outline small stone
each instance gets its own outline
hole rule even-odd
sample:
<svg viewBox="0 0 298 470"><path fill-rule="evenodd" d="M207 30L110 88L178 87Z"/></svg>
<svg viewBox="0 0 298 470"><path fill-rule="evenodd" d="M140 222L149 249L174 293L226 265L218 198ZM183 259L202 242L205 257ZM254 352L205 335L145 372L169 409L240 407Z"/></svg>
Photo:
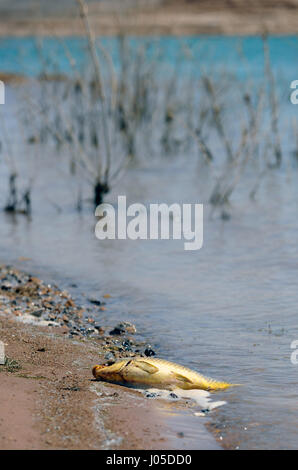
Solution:
<svg viewBox="0 0 298 470"><path fill-rule="evenodd" d="M60 293L60 297L64 298L65 299L69 299L69 297L70 297L68 292L66 291L64 291ZM51 285L48 285L48 288L51 288Z"/></svg>
<svg viewBox="0 0 298 470"><path fill-rule="evenodd" d="M132 334L136 333L136 328L132 323L128 322L122 322L117 325L116 325L114 329L110 331L110 334L113 335L118 335L122 334L126 332Z"/></svg>
<svg viewBox="0 0 298 470"><path fill-rule="evenodd" d="M152 347L147 347L144 352L144 354L148 357L156 355L156 354L153 349L150 348Z"/></svg>
<svg viewBox="0 0 298 470"><path fill-rule="evenodd" d="M120 335L126 332L125 331L123 328L119 328L118 326L116 327L108 333L111 335Z"/></svg>
<svg viewBox="0 0 298 470"><path fill-rule="evenodd" d="M11 290L12 286L10 283L6 282L1 285L2 290L9 291L7 290Z"/></svg>
<svg viewBox="0 0 298 470"><path fill-rule="evenodd" d="M114 364L116 360L114 354L110 352L108 353L104 356L107 361L107 364L110 365Z"/></svg>
<svg viewBox="0 0 298 470"><path fill-rule="evenodd" d="M132 347L131 349L131 342L130 340L126 340L122 342L122 345L126 351L131 351Z"/></svg>
<svg viewBox="0 0 298 470"><path fill-rule="evenodd" d="M33 315L38 318L40 318L43 312L43 309L38 309L40 310L34 310L30 313Z"/></svg>
<svg viewBox="0 0 298 470"><path fill-rule="evenodd" d="M71 334L72 336L74 335L78 335L80 334L76 331L75 330L71 330L70 332L70 336Z"/></svg>
<svg viewBox="0 0 298 470"><path fill-rule="evenodd" d="M90 298L92 299L88 299L90 303L91 303L95 305L99 306L101 305L101 301L100 301L96 299Z"/></svg>
<svg viewBox="0 0 298 470"><path fill-rule="evenodd" d="M122 324L124 327L127 333L134 334L137 332L135 325L131 324L133 323L127 322L123 322Z"/></svg>
<svg viewBox="0 0 298 470"><path fill-rule="evenodd" d="M103 334L105 330L104 329L102 326L96 324L95 326L94 324L94 327L97 331L98 329L99 334Z"/></svg>

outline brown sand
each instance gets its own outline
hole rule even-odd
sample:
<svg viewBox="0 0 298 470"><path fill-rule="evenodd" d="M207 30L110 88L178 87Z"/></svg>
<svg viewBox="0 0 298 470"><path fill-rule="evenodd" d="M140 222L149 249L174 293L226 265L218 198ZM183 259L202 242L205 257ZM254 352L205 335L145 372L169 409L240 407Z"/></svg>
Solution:
<svg viewBox="0 0 298 470"><path fill-rule="evenodd" d="M161 422L153 402L145 399L137 392L131 391L119 386L96 382L92 379L91 368L100 359L95 345L86 340L74 341L65 337L63 328L51 328L26 325L4 317L0 317L0 338L6 345L6 355L21 364L21 369L10 372L0 365L0 449L7 449L142 449L166 449L169 444L163 436L167 434L166 426Z"/></svg>
<svg viewBox="0 0 298 470"><path fill-rule="evenodd" d="M0 449L157 449L218 448L216 442L206 430L203 421L198 421L192 410L196 403L186 400L176 402L172 400L149 401L139 391L116 385L95 381L91 372L93 366L111 360L143 354L145 343L132 337L136 327L128 322L123 322L110 331L98 325L93 326L95 320L88 310L88 317L83 315L84 309L76 304L69 293L55 285L48 285L38 278L10 266L0 265L0 338L5 344L7 361L0 368ZM88 299L93 305L91 310L104 307L98 299ZM123 341L128 346L123 349Z"/></svg>
<svg viewBox="0 0 298 470"><path fill-rule="evenodd" d="M138 7L134 6L134 1L124 3L118 0L100 1L89 0L88 4L90 17L94 31L97 35L114 35L120 33L145 35L150 34L190 35L208 34L246 35L267 33L274 34L294 34L298 32L298 0L281 0L277 2L272 0L173 0L140 2ZM61 0L58 7L57 3L43 0L24 0L16 2L16 6L12 10L9 1L5 0L0 9L0 36L23 36L35 34L48 35L81 35L85 32L77 10L75 1ZM128 5L125 9L123 5Z"/></svg>

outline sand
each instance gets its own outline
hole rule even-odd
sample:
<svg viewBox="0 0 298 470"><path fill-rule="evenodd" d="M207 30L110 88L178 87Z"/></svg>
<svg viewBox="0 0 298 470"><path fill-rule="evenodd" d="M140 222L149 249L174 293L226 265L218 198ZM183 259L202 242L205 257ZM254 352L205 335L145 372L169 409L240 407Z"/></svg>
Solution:
<svg viewBox="0 0 298 470"><path fill-rule="evenodd" d="M91 368L99 359L96 346L87 342L71 340L65 337L63 329L25 325L10 318L0 317L0 336L6 347L6 354L22 367L12 372L0 366L0 449L166 449L169 445L165 437L167 430L156 410L154 402L143 398L140 393L128 390L120 386L95 382L92 377Z"/></svg>
<svg viewBox="0 0 298 470"><path fill-rule="evenodd" d="M163 393L170 396L152 398L152 394L142 390L136 390L95 380L92 374L92 366L127 357L154 354L141 339L135 339L135 325L123 321L113 328L101 327L93 319L103 307L103 299L88 299L92 308L79 306L67 291L60 289L56 284L48 285L38 278L10 266L0 265L0 340L4 343L6 362L0 366L0 449L149 449L159 449L218 448L216 441L206 429L206 416L199 413L202 408L212 409L217 404L203 392L199 403L184 396L179 401L171 399L169 391ZM108 303L108 296L104 295L104 300Z"/></svg>
<svg viewBox="0 0 298 470"><path fill-rule="evenodd" d="M119 33L141 35L197 35L201 34L250 35L267 33L272 34L296 34L298 30L298 0L282 0L278 2L271 0L176 0L158 1L151 0L140 2L137 8L134 0L122 2L118 0L100 1L90 0L88 4L92 27L96 35L114 35ZM11 2L4 0L0 9L0 36L56 35L60 36L75 35L82 35L85 31L77 9L75 1L63 0L59 3L42 0L25 0L14 2L14 8L11 7Z"/></svg>

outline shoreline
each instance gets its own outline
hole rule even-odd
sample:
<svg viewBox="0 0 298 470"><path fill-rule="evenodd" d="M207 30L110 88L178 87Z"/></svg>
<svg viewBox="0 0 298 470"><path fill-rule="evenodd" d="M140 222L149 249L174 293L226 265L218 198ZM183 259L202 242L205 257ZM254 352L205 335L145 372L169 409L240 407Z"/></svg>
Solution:
<svg viewBox="0 0 298 470"><path fill-rule="evenodd" d="M0 450L25 449L138 449L168 448L169 445L162 435L166 432L166 427L158 415L153 404L135 392L128 390L123 394L120 386L106 384L95 382L91 377L89 365L96 361L98 352L94 345L83 344L67 339L58 331L52 332L50 328L19 324L10 319L0 317L1 340L6 344L6 354L21 369L10 370L0 365L1 384L0 389ZM127 433L127 426L134 431ZM137 401L138 413L134 412Z"/></svg>
<svg viewBox="0 0 298 470"><path fill-rule="evenodd" d="M72 317L76 317L78 308L66 291L59 291L65 304L69 305L70 311L55 312L56 318L49 318L57 304L48 298L53 292L45 292L46 286L41 280L11 267L0 266L0 340L5 343L6 365L0 367L0 449L122 449L129 450L146 449L150 450L187 449L192 441L181 437L183 426L185 404L159 400L148 400L138 391L117 385L94 381L91 371L93 364L112 361L118 358L135 355L144 344L133 339L133 325L125 324L131 332L123 331L111 335L101 331L72 334L74 327ZM37 310L38 296L35 289L42 293L42 301L45 305L45 312L41 313ZM206 448L220 448L211 434ZM199 433L209 436L204 422L198 423ZM174 413L179 420L170 418ZM79 317L81 326L85 320ZM55 285L47 289L58 289ZM123 348L123 344L127 344L129 349Z"/></svg>
<svg viewBox="0 0 298 470"><path fill-rule="evenodd" d="M154 6L144 5L140 8L134 7L126 8L116 4L112 7L106 2L99 4L89 2L89 13L92 29L97 36L112 36L121 34L146 35L173 35L177 36L198 35L256 35L269 34L283 35L298 34L298 0L279 2L278 6L272 1L253 2L249 3L240 0L228 1L200 2L200 6L193 2L175 1L159 4ZM11 13L5 9L2 13L0 8L0 37L9 36L23 37L35 35L70 36L85 35L85 30L76 8L68 9L62 2L58 15L54 7L49 7L43 12L35 10L30 11L30 5L25 9Z"/></svg>

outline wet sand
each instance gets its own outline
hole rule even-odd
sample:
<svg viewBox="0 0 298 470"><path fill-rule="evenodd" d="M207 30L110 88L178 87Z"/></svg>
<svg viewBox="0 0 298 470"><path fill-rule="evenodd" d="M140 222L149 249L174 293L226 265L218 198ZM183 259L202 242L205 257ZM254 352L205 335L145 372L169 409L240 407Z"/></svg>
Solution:
<svg viewBox="0 0 298 470"><path fill-rule="evenodd" d="M253 35L266 33L279 35L284 34L296 34L298 30L298 0L284 0L277 3L272 0L253 1L247 2L243 0L182 1L174 0L163 2L142 2L139 7L135 7L135 2L97 2L90 0L88 4L93 30L98 35L113 35L121 33L125 34L146 35L154 34L163 35L196 35L200 34ZM0 8L0 36L59 35L57 36L81 35L85 32L74 1L63 0L58 7L56 3L31 1L27 0L21 4L17 2L13 10L6 0Z"/></svg>
<svg viewBox="0 0 298 470"><path fill-rule="evenodd" d="M21 368L12 372L1 366L0 377L0 449L7 449L138 449L168 449L169 443L165 437L167 433L166 426L160 418L152 401L146 400L137 392L123 389L115 385L96 383L92 378L90 366L98 361L98 351L96 346L66 339L61 330L22 324L8 318L0 317L1 340L6 344L6 355L16 361ZM105 407L112 402L113 406Z"/></svg>
<svg viewBox="0 0 298 470"><path fill-rule="evenodd" d="M5 343L6 366L0 366L0 449L163 449L218 448L215 440L206 430L203 422L196 422L197 432L185 437L181 430L187 429L189 419L194 420L193 413L187 417L188 408L182 403L172 403L147 399L138 391L94 380L91 371L93 365L105 362L106 352L113 350L116 357L133 354L116 345L120 342L112 337L97 333L98 338L90 332L73 335L74 323L69 327L70 320L65 318L77 315L77 307L64 291L63 301L69 306L69 312L64 308L60 317L55 306L56 319L44 320L53 314L53 308L46 307L51 313L47 311L40 315L36 309L40 291L43 304L54 306L55 302L48 299L48 293L54 299L52 288L48 291L42 281L13 268L0 265L0 339ZM126 332L115 335L123 342ZM131 340L131 347L140 347L137 341ZM25 309L32 309L31 314L26 313ZM84 324L79 316L80 325Z"/></svg>

